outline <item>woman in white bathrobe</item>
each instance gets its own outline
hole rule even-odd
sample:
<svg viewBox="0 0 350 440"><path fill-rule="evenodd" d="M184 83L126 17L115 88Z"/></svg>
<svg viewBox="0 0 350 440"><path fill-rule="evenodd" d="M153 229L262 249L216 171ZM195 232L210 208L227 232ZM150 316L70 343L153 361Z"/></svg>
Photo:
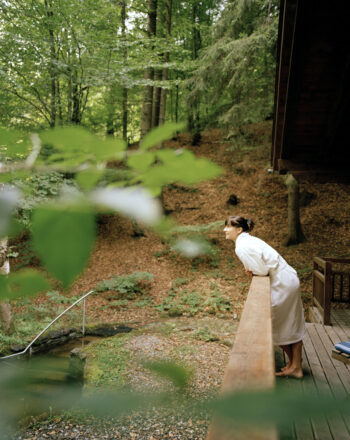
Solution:
<svg viewBox="0 0 350 440"><path fill-rule="evenodd" d="M277 375L284 376L291 376L299 378L303 377L302 366L302 340L306 333L303 308L299 288L300 284L296 271L270 246L262 240L249 234L255 225L252 220L237 216L228 218L225 223L225 229L226 239L235 241L235 251L249 275L265 276L269 274L271 283L271 295L273 340L275 345L279 345L287 354L289 362Z"/></svg>

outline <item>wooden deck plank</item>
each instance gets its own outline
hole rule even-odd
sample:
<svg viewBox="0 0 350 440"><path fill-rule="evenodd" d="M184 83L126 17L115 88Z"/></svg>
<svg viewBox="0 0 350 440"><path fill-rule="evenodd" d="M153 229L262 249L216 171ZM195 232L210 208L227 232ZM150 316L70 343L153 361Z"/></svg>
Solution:
<svg viewBox="0 0 350 440"><path fill-rule="evenodd" d="M315 324L309 330L312 336L313 344L317 351L321 364L323 368L332 392L332 393L337 392L345 397L347 393L339 376L335 365L331 356L331 350L332 346L328 336L324 330L322 325ZM326 348L327 344L330 349Z"/></svg>
<svg viewBox="0 0 350 440"><path fill-rule="evenodd" d="M297 440L314 440L315 438L312 426L312 421L309 419L303 422L299 422L295 424L295 428L296 436ZM293 385L299 387L303 393L308 392L307 382L313 381L311 370L304 347L303 346L302 361L302 366L304 374L304 379L301 381L293 381L298 383Z"/></svg>
<svg viewBox="0 0 350 440"><path fill-rule="evenodd" d="M295 429L295 425L292 420L288 426L278 427L279 440L297 440ZM275 347L275 363L276 371L280 371L282 367L286 366L285 356L283 351L280 347ZM293 387L294 380L292 378L291 380L285 377L276 377L276 383L277 387L281 386L288 391L292 391Z"/></svg>
<svg viewBox="0 0 350 440"><path fill-rule="evenodd" d="M333 367L337 374L343 386L341 390L335 388L332 390L334 394L340 393L340 397L347 397L350 393L350 376L349 372L344 363L338 361L332 357L331 352L332 354L333 343L329 336L328 332L332 334L332 327L328 326L316 325L314 327L318 334L333 365ZM342 419L347 429L346 436L350 439L350 421L343 417L339 413L339 418L343 418Z"/></svg>
<svg viewBox="0 0 350 440"><path fill-rule="evenodd" d="M335 393L340 393L344 396L346 396L346 392L330 358L316 330L317 324L308 325L308 331L312 344L317 355L328 384L328 389L324 385L324 378L322 378L322 384L321 388L323 392L330 393L333 397ZM344 421L340 415L337 415L327 418L328 422L334 440L349 440L349 432ZM318 387L317 376L316 377L316 387Z"/></svg>
<svg viewBox="0 0 350 440"><path fill-rule="evenodd" d="M332 326L317 326L317 330L324 345L329 354L331 353L334 346L337 342L340 342L338 337ZM350 377L349 370L346 365L342 362L335 359L330 355L333 364L336 369L339 376L347 393L350 394Z"/></svg>
<svg viewBox="0 0 350 440"><path fill-rule="evenodd" d="M308 332L303 341L305 349L306 358L312 375L308 381L303 382L304 392L311 394L316 394L320 391L324 392L329 389L327 380L322 368L316 352L311 340L309 333ZM333 438L330 428L325 418L320 418L317 420L311 420L311 422L315 439L320 440L332 440ZM307 331L309 328L309 324L307 324Z"/></svg>
<svg viewBox="0 0 350 440"><path fill-rule="evenodd" d="M347 331L349 330L349 325L348 316L345 314L340 310L335 310L333 314L332 315L337 322Z"/></svg>
<svg viewBox="0 0 350 440"><path fill-rule="evenodd" d="M344 333L345 340L350 340L350 323L345 321L341 317L337 310L333 310L331 316L331 320L334 327L339 329L342 333Z"/></svg>
<svg viewBox="0 0 350 440"><path fill-rule="evenodd" d="M337 337L337 339L335 343L343 341L346 341L350 339L342 326L340 326L335 324L331 326L331 327L333 331ZM346 365L346 366L350 373L350 365Z"/></svg>

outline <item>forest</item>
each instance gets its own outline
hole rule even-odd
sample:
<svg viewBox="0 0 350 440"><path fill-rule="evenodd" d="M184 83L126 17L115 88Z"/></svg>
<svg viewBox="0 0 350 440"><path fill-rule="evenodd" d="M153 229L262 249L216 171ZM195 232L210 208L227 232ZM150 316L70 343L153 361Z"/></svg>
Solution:
<svg viewBox="0 0 350 440"><path fill-rule="evenodd" d="M325 237L336 226L339 239L332 244L334 257L347 254L346 223L335 219L345 217L342 208L350 196L342 185L312 184L302 187L301 218L306 240L297 246L285 247L287 232L287 192L284 180L270 171L270 153L275 84L279 6L279 0L0 0L0 357L11 357L0 361L0 437L6 439L178 439L205 440L214 411L221 411L235 426L276 423L282 433L289 432L291 416L296 420L330 409L330 396L319 398L310 392L301 405L297 386L286 394L282 384L275 393L259 392L217 397L251 282L223 234L224 220L233 212L255 218L257 235L272 244L295 267L301 282L302 298L306 312L310 306L312 257L328 250ZM328 209L333 210L323 229L313 225ZM277 411L286 395L290 409L288 417Z"/></svg>

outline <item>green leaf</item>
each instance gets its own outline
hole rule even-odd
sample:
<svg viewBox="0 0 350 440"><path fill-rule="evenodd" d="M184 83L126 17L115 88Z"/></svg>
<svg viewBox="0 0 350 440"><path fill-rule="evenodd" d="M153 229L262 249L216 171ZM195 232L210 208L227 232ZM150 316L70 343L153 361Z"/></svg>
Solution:
<svg viewBox="0 0 350 440"><path fill-rule="evenodd" d="M176 150L170 149L163 149L156 152L157 156L157 158L163 162L165 164L171 164L179 158L182 158L179 160L182 160L193 161L195 158L194 154L189 150L185 149Z"/></svg>
<svg viewBox="0 0 350 440"><path fill-rule="evenodd" d="M100 179L103 176L104 172L103 170L93 169L88 169L77 173L77 174L75 179L81 188L88 190L95 186L95 185Z"/></svg>
<svg viewBox="0 0 350 440"><path fill-rule="evenodd" d="M25 269L16 273L11 273L6 277L1 276L0 281L0 298L4 300L5 299L15 299L15 298L32 296L50 288L49 282L37 271L30 269Z"/></svg>
<svg viewBox="0 0 350 440"><path fill-rule="evenodd" d="M141 143L141 149L145 150L153 146L155 146L166 140L171 138L176 132L185 130L186 124L184 123L168 123L157 127L147 134L143 139Z"/></svg>
<svg viewBox="0 0 350 440"><path fill-rule="evenodd" d="M95 240L95 223L93 213L79 206L70 207L46 205L39 207L34 211L32 219L32 240L33 246L47 270L52 273L67 287L84 268L87 262Z"/></svg>
<svg viewBox="0 0 350 440"><path fill-rule="evenodd" d="M74 166L74 165L88 161L99 162L111 159L121 159L120 155L126 148L126 143L123 141L109 138L105 139L99 137L92 134L82 127L57 127L54 129L46 130L39 135L44 144L49 144L59 151L50 156L50 161L62 161L68 165Z"/></svg>
<svg viewBox="0 0 350 440"><path fill-rule="evenodd" d="M155 154L151 152L141 152L143 153L135 154L133 155L128 158L127 163L128 166L139 171L146 171L154 161L155 159Z"/></svg>
<svg viewBox="0 0 350 440"><path fill-rule="evenodd" d="M169 379L178 387L182 389L188 385L189 380L191 376L191 372L187 369L180 365L176 364L173 362L160 362L154 361L156 362L145 362L144 365L145 367L161 376Z"/></svg>
<svg viewBox="0 0 350 440"><path fill-rule="evenodd" d="M175 227L175 223L174 220L169 217L163 216L153 228L156 233L162 237L166 238L170 236L172 232L172 231Z"/></svg>
<svg viewBox="0 0 350 440"><path fill-rule="evenodd" d="M8 235L10 238L14 238L23 233L25 229L25 225L22 223L17 219L13 219L11 223L8 231Z"/></svg>

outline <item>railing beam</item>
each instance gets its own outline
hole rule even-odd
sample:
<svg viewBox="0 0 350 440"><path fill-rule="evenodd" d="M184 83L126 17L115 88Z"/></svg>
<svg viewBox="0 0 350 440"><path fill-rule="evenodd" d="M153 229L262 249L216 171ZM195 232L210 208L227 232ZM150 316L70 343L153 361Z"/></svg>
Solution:
<svg viewBox="0 0 350 440"><path fill-rule="evenodd" d="M274 350L272 336L271 302L270 293L270 277L260 277L254 276L248 294L231 354L224 376L221 393L225 394L243 390L266 390L273 389L275 385L275 375ZM222 427L222 423L214 419L206 440L231 440L235 439L264 440L277 440L277 433L275 428L261 429L237 430L232 431Z"/></svg>

